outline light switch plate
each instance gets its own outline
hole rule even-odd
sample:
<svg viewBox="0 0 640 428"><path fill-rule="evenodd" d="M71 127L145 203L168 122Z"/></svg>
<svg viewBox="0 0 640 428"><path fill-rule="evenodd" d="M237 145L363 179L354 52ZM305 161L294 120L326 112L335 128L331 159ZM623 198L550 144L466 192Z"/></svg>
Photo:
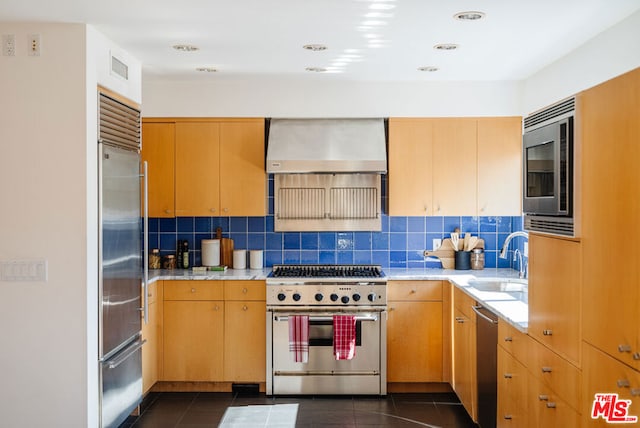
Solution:
<svg viewBox="0 0 640 428"><path fill-rule="evenodd" d="M433 251L435 251L439 249L441 247L442 243L442 239L438 238L434 238L433 240L432 238L432 245Z"/></svg>
<svg viewBox="0 0 640 428"><path fill-rule="evenodd" d="M0 281L13 282L47 282L47 261L44 259L32 259L30 260L0 260Z"/></svg>

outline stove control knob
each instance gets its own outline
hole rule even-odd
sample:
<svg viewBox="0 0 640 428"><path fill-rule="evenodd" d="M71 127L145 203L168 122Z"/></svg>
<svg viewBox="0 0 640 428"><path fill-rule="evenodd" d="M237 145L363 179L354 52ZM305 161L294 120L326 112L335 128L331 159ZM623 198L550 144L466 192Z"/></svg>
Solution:
<svg viewBox="0 0 640 428"><path fill-rule="evenodd" d="M348 303L350 299L349 296L343 296L341 299L341 300L343 304L347 304Z"/></svg>
<svg viewBox="0 0 640 428"><path fill-rule="evenodd" d="M361 299L361 297L359 293L355 293L352 295L352 299L357 302Z"/></svg>
<svg viewBox="0 0 640 428"><path fill-rule="evenodd" d="M368 298L369 301L371 302L375 302L376 298L377 297L375 293L369 293Z"/></svg>
<svg viewBox="0 0 640 428"><path fill-rule="evenodd" d="M322 301L324 296L320 293L316 293L315 296L315 300L319 302Z"/></svg>
<svg viewBox="0 0 640 428"><path fill-rule="evenodd" d="M339 297L338 296L338 295L334 293L335 294L331 294L330 297L331 301L333 301L333 302L337 301Z"/></svg>
<svg viewBox="0 0 640 428"><path fill-rule="evenodd" d="M297 302L298 301L302 298L301 297L299 293L294 293L292 297L293 297L293 300Z"/></svg>
<svg viewBox="0 0 640 428"><path fill-rule="evenodd" d="M280 293L277 295L277 299L280 301L284 301L286 299L286 295L284 293Z"/></svg>

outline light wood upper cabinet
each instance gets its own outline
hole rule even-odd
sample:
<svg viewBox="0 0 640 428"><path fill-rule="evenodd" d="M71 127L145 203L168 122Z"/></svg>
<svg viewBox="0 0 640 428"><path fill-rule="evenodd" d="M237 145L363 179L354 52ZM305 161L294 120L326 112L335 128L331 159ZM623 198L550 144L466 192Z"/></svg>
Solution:
<svg viewBox="0 0 640 428"><path fill-rule="evenodd" d="M255 120L248 122L220 122L220 208L224 216L264 216L266 212L266 176L265 167L264 120Z"/></svg>
<svg viewBox="0 0 640 428"><path fill-rule="evenodd" d="M404 215L425 216L433 214L432 198L432 169L433 119L405 119L389 118L389 171L388 176L389 196L389 215Z"/></svg>
<svg viewBox="0 0 640 428"><path fill-rule="evenodd" d="M495 118L479 118L477 131L478 145L478 216L520 215L522 202L522 117L497 117Z"/></svg>
<svg viewBox="0 0 640 428"><path fill-rule="evenodd" d="M388 292L389 305L387 327L387 382L443 382L447 376L443 359L443 345L445 341L443 334L443 281L389 281Z"/></svg>
<svg viewBox="0 0 640 428"><path fill-rule="evenodd" d="M175 151L175 124L158 122L154 123L142 123L142 146L141 159L148 162L148 204L150 217L175 217L174 185L175 169L174 155Z"/></svg>
<svg viewBox="0 0 640 428"><path fill-rule="evenodd" d="M634 242L640 234L640 179L638 175L638 167L640 160L640 68L584 92L580 96L578 114L582 145L582 239L584 263L583 323L585 340L621 361L640 370L640 254L634 249L626 249L625 241Z"/></svg>
<svg viewBox="0 0 640 428"><path fill-rule="evenodd" d="M220 214L219 201L220 184L219 179L220 157L219 124L214 122L177 122L176 127L176 210L177 216L215 216Z"/></svg>
<svg viewBox="0 0 640 428"><path fill-rule="evenodd" d="M143 124L143 157L149 159L151 217L202 216L264 216L266 212L267 189L264 162L265 151L264 142L264 119L166 118L146 118ZM172 201L169 208L166 203L156 202L157 197Z"/></svg>
<svg viewBox="0 0 640 428"><path fill-rule="evenodd" d="M389 118L389 214L407 216L446 215L521 215L521 150L522 138L520 117L501 117L497 118Z"/></svg>
<svg viewBox="0 0 640 428"><path fill-rule="evenodd" d="M540 235L530 234L529 241L530 254L529 263L529 286L528 291L529 315L528 334L533 337L574 364L580 366L581 318L581 254L579 242Z"/></svg>
<svg viewBox="0 0 640 428"><path fill-rule="evenodd" d="M459 215L476 215L477 205L477 193L476 189L477 177L477 143L476 139L477 127L477 120L472 118L444 118L433 121L433 158L432 171L434 215L444 216Z"/></svg>

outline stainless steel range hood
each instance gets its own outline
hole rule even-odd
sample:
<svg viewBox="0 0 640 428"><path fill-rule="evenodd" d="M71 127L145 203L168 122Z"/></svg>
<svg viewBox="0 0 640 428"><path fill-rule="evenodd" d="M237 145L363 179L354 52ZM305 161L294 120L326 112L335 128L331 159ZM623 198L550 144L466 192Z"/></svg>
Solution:
<svg viewBox="0 0 640 428"><path fill-rule="evenodd" d="M384 120L380 118L354 119L271 119L269 130L266 168L268 173L387 173L386 145Z"/></svg>

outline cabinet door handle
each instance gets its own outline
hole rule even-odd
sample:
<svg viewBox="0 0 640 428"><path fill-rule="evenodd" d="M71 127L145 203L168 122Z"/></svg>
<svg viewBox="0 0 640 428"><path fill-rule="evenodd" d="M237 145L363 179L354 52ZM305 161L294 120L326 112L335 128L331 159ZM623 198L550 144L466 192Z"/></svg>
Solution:
<svg viewBox="0 0 640 428"><path fill-rule="evenodd" d="M505 337L504 340L506 342L512 342L513 340L513 338L509 336L507 337Z"/></svg>
<svg viewBox="0 0 640 428"><path fill-rule="evenodd" d="M556 403L554 402L547 402L546 405L547 408L551 409L555 409L556 407Z"/></svg>
<svg viewBox="0 0 640 428"><path fill-rule="evenodd" d="M171 214L171 210L167 209L166 209L163 211L167 214Z"/></svg>
<svg viewBox="0 0 640 428"><path fill-rule="evenodd" d="M413 289L409 292L412 294L413 294L417 293L416 289Z"/></svg>
<svg viewBox="0 0 640 428"><path fill-rule="evenodd" d="M461 317L456 317L455 320L457 323L464 323L465 321L465 319Z"/></svg>
<svg viewBox="0 0 640 428"><path fill-rule="evenodd" d="M504 378L509 379L510 379L514 376L513 375L509 373L505 373L504 376Z"/></svg>
<svg viewBox="0 0 640 428"><path fill-rule="evenodd" d="M196 288L191 288L191 293L195 293L196 292Z"/></svg>
<svg viewBox="0 0 640 428"><path fill-rule="evenodd" d="M545 366L541 368L542 373L550 373L552 372L552 368L547 366Z"/></svg>
<svg viewBox="0 0 640 428"><path fill-rule="evenodd" d="M245 286L245 289L244 287L242 291L245 295L248 291L248 290Z"/></svg>
<svg viewBox="0 0 640 428"><path fill-rule="evenodd" d="M631 352L632 348L631 345L625 344L621 344L619 345L618 346L618 350L620 353L627 352Z"/></svg>
<svg viewBox="0 0 640 428"><path fill-rule="evenodd" d="M543 331L543 335L546 336L552 336L553 332L551 329L546 329L544 330Z"/></svg>
<svg viewBox="0 0 640 428"><path fill-rule="evenodd" d="M216 212L216 209L214 208L210 208L210 211L214 213Z"/></svg>
<svg viewBox="0 0 640 428"><path fill-rule="evenodd" d="M619 388L629 388L630 386L630 381L626 379L618 379L616 383Z"/></svg>
<svg viewBox="0 0 640 428"><path fill-rule="evenodd" d="M218 311L220 308L217 304L214 308L214 311Z"/></svg>
<svg viewBox="0 0 640 428"><path fill-rule="evenodd" d="M637 352L633 354L633 359L636 360L640 360L640 352Z"/></svg>
<svg viewBox="0 0 640 428"><path fill-rule="evenodd" d="M512 415L504 415L504 419L507 420L512 420Z"/></svg>
<svg viewBox="0 0 640 428"><path fill-rule="evenodd" d="M548 401L549 398L548 395L544 395L542 394L538 396L540 402L541 401Z"/></svg>
<svg viewBox="0 0 640 428"><path fill-rule="evenodd" d="M242 311L247 311L248 309L248 308L245 304L242 309L244 310Z"/></svg>
<svg viewBox="0 0 640 428"><path fill-rule="evenodd" d="M226 214L229 210L228 208L223 208L223 210Z"/></svg>
<svg viewBox="0 0 640 428"><path fill-rule="evenodd" d="M640 396L640 388L632 388L631 391L630 390L632 396Z"/></svg>

